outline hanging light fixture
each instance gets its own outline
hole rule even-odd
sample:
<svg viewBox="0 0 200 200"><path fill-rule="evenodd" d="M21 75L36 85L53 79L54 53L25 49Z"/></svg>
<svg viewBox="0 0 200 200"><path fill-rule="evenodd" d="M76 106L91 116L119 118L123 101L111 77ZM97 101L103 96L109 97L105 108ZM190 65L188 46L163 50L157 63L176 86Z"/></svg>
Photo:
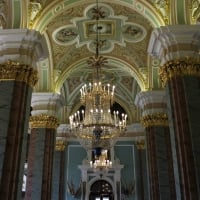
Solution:
<svg viewBox="0 0 200 200"><path fill-rule="evenodd" d="M100 170L112 168L112 161L109 160L108 155L108 151L107 149L95 148L93 151L99 150L100 152L99 156L98 154L95 154L95 155L94 159L90 161L90 167L94 169L100 169Z"/></svg>
<svg viewBox="0 0 200 200"><path fill-rule="evenodd" d="M93 74L93 82L88 84L84 84L80 90L81 95L80 100L81 104L85 106L85 110L79 110L75 113L69 117L70 125L72 133L76 135L83 146L87 149L92 149L96 147L109 148L114 139L120 136L124 132L126 127L127 115L123 113L120 115L119 111L115 111L111 114L111 107L114 102L114 98L115 86L109 83L106 84L102 83L100 75L101 75L101 68L107 64L107 59L99 54L99 50L103 42L99 39L99 35L102 28L99 24L99 19L105 17L105 13L101 10L102 8L98 6L98 0L96 6L92 10L93 15L92 18L96 20L96 54L88 59L88 65L94 69Z"/></svg>

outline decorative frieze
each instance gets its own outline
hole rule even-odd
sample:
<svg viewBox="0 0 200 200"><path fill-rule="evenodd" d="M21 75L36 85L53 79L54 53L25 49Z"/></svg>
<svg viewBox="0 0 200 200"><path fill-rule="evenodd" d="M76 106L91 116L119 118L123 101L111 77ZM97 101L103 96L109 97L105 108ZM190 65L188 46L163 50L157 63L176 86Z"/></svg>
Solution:
<svg viewBox="0 0 200 200"><path fill-rule="evenodd" d="M55 116L51 116L44 114L40 114L42 115L31 116L30 118L30 122L31 128L52 128L56 129L57 128L59 124L57 118L53 117Z"/></svg>
<svg viewBox="0 0 200 200"><path fill-rule="evenodd" d="M168 118L167 114L161 113L155 113L153 114L147 115L142 117L141 122L142 123L144 127L159 126L169 126Z"/></svg>
<svg viewBox="0 0 200 200"><path fill-rule="evenodd" d="M32 87L34 87L38 80L38 75L37 71L27 65L12 61L7 61L6 63L0 64L0 81L5 81L12 80L16 81L23 82L31 86Z"/></svg>
<svg viewBox="0 0 200 200"><path fill-rule="evenodd" d="M166 63L163 67L160 68L160 78L163 86L166 86L166 83L171 79L174 77L181 76L196 76L200 77L200 61L195 60L188 58L184 60L182 60L170 61Z"/></svg>

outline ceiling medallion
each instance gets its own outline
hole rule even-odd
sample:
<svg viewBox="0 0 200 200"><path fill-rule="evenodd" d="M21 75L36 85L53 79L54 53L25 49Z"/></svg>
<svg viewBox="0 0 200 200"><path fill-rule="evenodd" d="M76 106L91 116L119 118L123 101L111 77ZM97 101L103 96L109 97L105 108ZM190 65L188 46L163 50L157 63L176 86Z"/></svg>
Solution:
<svg viewBox="0 0 200 200"><path fill-rule="evenodd" d="M101 3L100 2L99 7L102 13L103 18L99 19L99 25L101 26L101 30L99 30L101 34L101 38L104 42L101 49L100 48L101 53L109 53L114 49L114 45L117 44L121 46L126 46L125 42L135 43L141 41L145 38L146 34L146 29L142 26L136 23L128 22L128 18L126 16L122 16L114 15L114 12L111 6ZM94 22L93 11L96 5L92 4L86 8L83 17L75 18L71 20L73 24L68 24L57 29L53 33L53 37L54 41L60 45L67 45L76 44L77 47L82 47L80 46L86 45L89 51L95 53L95 46L94 41L96 33L96 23Z"/></svg>

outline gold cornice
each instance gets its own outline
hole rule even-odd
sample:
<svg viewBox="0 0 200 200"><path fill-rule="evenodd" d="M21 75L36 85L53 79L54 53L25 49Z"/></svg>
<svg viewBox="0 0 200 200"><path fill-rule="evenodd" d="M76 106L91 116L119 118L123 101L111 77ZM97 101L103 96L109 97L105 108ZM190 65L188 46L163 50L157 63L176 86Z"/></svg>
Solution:
<svg viewBox="0 0 200 200"><path fill-rule="evenodd" d="M183 60L171 61L167 62L164 66L160 68L160 72L159 73L160 77L163 87L165 87L168 81L174 77L181 76L195 76L200 77L200 62L196 60L191 59L187 58L189 59Z"/></svg>
<svg viewBox="0 0 200 200"><path fill-rule="evenodd" d="M50 128L55 129L57 128L59 124L57 118L53 117L55 116L51 116L44 114L40 114L42 115L31 116L30 119L31 128Z"/></svg>
<svg viewBox="0 0 200 200"><path fill-rule="evenodd" d="M56 143L56 151L64 151L66 146L64 141L62 140L57 140Z"/></svg>
<svg viewBox="0 0 200 200"><path fill-rule="evenodd" d="M12 61L8 61L8 62L1 64L0 65L0 81L8 81L12 80L26 83L27 84L32 87L37 83L38 79L38 75L37 71L27 65Z"/></svg>
<svg viewBox="0 0 200 200"><path fill-rule="evenodd" d="M145 140L141 140L136 142L136 146L138 150L144 150L145 148Z"/></svg>
<svg viewBox="0 0 200 200"><path fill-rule="evenodd" d="M161 113L157 113L153 114L150 114L143 117L142 116L141 122L145 128L155 126L169 126L168 119L168 118L167 114Z"/></svg>

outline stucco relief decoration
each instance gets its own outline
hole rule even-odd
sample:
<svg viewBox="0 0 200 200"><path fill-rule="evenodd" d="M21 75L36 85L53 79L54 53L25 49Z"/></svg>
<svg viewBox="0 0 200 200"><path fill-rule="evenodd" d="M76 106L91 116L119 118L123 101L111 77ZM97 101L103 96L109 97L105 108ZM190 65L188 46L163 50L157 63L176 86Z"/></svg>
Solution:
<svg viewBox="0 0 200 200"><path fill-rule="evenodd" d="M38 17L42 10L43 6L43 2L40 0L31 0L29 6L29 25L32 26L32 23L33 25L35 19Z"/></svg>
<svg viewBox="0 0 200 200"><path fill-rule="evenodd" d="M73 27L63 27L65 28L61 28L57 33L56 36L56 40L59 42L69 44L72 42L73 42L74 38L75 40L78 34L77 31L78 30Z"/></svg>
<svg viewBox="0 0 200 200"><path fill-rule="evenodd" d="M127 17L114 15L115 14L111 6L100 3L99 6L101 13L104 17L104 18L100 20L98 25L101 39L100 49L101 53L107 53L113 50L115 44L122 45L120 46L124 46L127 44L124 42L130 42L135 43L143 40L146 35L146 31L145 28L138 24L132 23L128 21ZM96 37L97 25L93 17L93 9L96 5L94 4L87 7L84 12L82 17L80 17L73 19L72 24L67 24L66 26L60 27L54 31L52 35L55 42L60 45L70 45L76 43L76 46L79 47L86 45L90 52L96 52L95 46L96 47L95 41Z"/></svg>
<svg viewBox="0 0 200 200"><path fill-rule="evenodd" d="M4 29L6 26L6 1L2 0L0 0L0 29Z"/></svg>
<svg viewBox="0 0 200 200"><path fill-rule="evenodd" d="M200 23L200 0L192 0L191 11L192 9L192 21L195 23Z"/></svg>
<svg viewBox="0 0 200 200"><path fill-rule="evenodd" d="M169 15L170 17L169 12L169 0L150 0L153 2L154 6L158 13L160 13L160 14L163 18L165 22L165 24L169 24Z"/></svg>
<svg viewBox="0 0 200 200"><path fill-rule="evenodd" d="M124 38L126 41L135 43L141 41L145 36L145 31L142 26L141 28L139 25L131 23L128 23L123 26L123 30L122 30Z"/></svg>

